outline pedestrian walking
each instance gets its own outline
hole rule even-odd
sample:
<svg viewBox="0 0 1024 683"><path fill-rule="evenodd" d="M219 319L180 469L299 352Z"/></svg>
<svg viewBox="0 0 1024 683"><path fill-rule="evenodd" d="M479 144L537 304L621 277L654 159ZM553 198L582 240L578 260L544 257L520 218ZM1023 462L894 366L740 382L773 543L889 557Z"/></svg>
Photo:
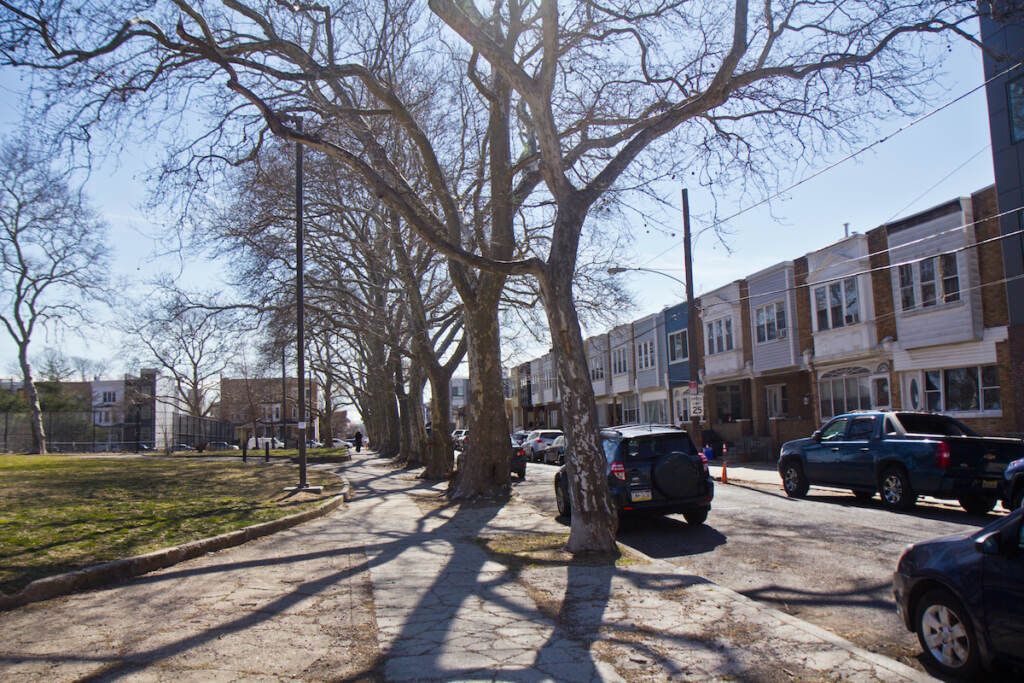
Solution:
<svg viewBox="0 0 1024 683"><path fill-rule="evenodd" d="M354 435L354 439L355 449L358 454L361 450L363 440L363 436L361 431L357 430Z"/></svg>
<svg viewBox="0 0 1024 683"><path fill-rule="evenodd" d="M709 461L713 460L714 454L713 448L710 443L706 443L706 444L703 450L703 454L706 458Z"/></svg>

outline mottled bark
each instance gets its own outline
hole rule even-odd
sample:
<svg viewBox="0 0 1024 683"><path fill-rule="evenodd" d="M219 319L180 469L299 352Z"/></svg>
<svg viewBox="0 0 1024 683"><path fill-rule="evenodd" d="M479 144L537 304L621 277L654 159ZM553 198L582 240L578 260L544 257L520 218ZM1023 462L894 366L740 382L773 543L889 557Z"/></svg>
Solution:
<svg viewBox="0 0 1024 683"><path fill-rule="evenodd" d="M422 477L431 480L449 479L454 467L453 446L451 435L451 425L449 421L450 403L450 388L449 383L451 374L438 366L429 373L431 389L431 415L432 427L426 459L426 469Z"/></svg>
<svg viewBox="0 0 1024 683"><path fill-rule="evenodd" d="M46 454L45 433L38 393L35 386L30 363L27 358L27 345L20 345L18 350L19 362L22 372L26 398L30 409L30 417L33 440L33 449L31 453Z"/></svg>
<svg viewBox="0 0 1024 683"><path fill-rule="evenodd" d="M413 426L410 411L409 398L405 386L405 381L402 370L401 360L396 356L393 361L394 369L394 384L398 408L399 426L399 457L407 463L411 447Z"/></svg>
<svg viewBox="0 0 1024 683"><path fill-rule="evenodd" d="M409 377L408 402L411 425L410 444L406 457L407 464L412 467L418 467L425 464L425 453L427 446L427 439L424 426L423 393L426 378L424 373L416 364L410 368Z"/></svg>
<svg viewBox="0 0 1024 683"><path fill-rule="evenodd" d="M586 361L587 357L572 294L573 277L576 250L575 245L556 242L552 245L551 265L545 275L539 279L555 357L563 411L566 442L566 459L572 512L570 536L566 548L571 553L590 552L618 554L616 542L618 518L607 487L607 464L600 446L596 403ZM562 230L567 242L579 231ZM579 220L583 218L566 218L564 214L558 220Z"/></svg>
<svg viewBox="0 0 1024 683"><path fill-rule="evenodd" d="M460 457L457 475L449 492L451 499L462 500L479 497L490 498L507 496L510 489L509 462L510 458L509 429L505 412L501 369L500 338L497 306L486 308L478 303L471 308L467 306L464 312L468 342L468 355L470 382L470 391L467 399L469 436L468 445Z"/></svg>

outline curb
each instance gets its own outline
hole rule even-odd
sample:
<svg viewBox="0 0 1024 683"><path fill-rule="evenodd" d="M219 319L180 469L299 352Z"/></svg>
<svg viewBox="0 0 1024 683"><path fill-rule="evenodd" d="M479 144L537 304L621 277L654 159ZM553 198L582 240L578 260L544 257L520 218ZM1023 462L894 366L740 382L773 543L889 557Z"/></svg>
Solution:
<svg viewBox="0 0 1024 683"><path fill-rule="evenodd" d="M228 548L293 527L308 521L325 516L352 498L352 486L343 476L342 492L312 509L216 536L198 540L136 556L113 561L33 581L17 593L10 595L0 593L0 612L5 610L87 589L96 588L116 583L188 560L204 554Z"/></svg>

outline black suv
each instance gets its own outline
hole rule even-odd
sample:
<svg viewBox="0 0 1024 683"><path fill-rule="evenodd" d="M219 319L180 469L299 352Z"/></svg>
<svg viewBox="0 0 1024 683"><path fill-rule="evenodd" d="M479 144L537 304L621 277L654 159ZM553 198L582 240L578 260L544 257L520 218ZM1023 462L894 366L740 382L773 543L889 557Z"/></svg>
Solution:
<svg viewBox="0 0 1024 683"><path fill-rule="evenodd" d="M708 470L707 460L695 447L687 432L671 426L661 425L630 425L602 429L600 438L607 465L607 479L612 498L620 513L645 512L664 514L682 513L688 524L701 524L706 520L713 496L714 486ZM555 475L554 484L558 513L563 516L570 515L569 492L566 467L561 467Z"/></svg>

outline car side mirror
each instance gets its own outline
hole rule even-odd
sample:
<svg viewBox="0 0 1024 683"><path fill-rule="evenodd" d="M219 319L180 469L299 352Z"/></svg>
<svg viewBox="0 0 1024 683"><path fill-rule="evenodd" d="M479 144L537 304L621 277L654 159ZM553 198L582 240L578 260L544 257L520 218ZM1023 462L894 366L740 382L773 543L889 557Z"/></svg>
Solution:
<svg viewBox="0 0 1024 683"><path fill-rule="evenodd" d="M812 434L811 436L812 440L816 442L820 442L821 438L821 431L819 430L815 430Z"/></svg>
<svg viewBox="0 0 1024 683"><path fill-rule="evenodd" d="M988 533L976 539L974 543L975 550L980 554L989 555L1001 555L1001 541L999 530Z"/></svg>

